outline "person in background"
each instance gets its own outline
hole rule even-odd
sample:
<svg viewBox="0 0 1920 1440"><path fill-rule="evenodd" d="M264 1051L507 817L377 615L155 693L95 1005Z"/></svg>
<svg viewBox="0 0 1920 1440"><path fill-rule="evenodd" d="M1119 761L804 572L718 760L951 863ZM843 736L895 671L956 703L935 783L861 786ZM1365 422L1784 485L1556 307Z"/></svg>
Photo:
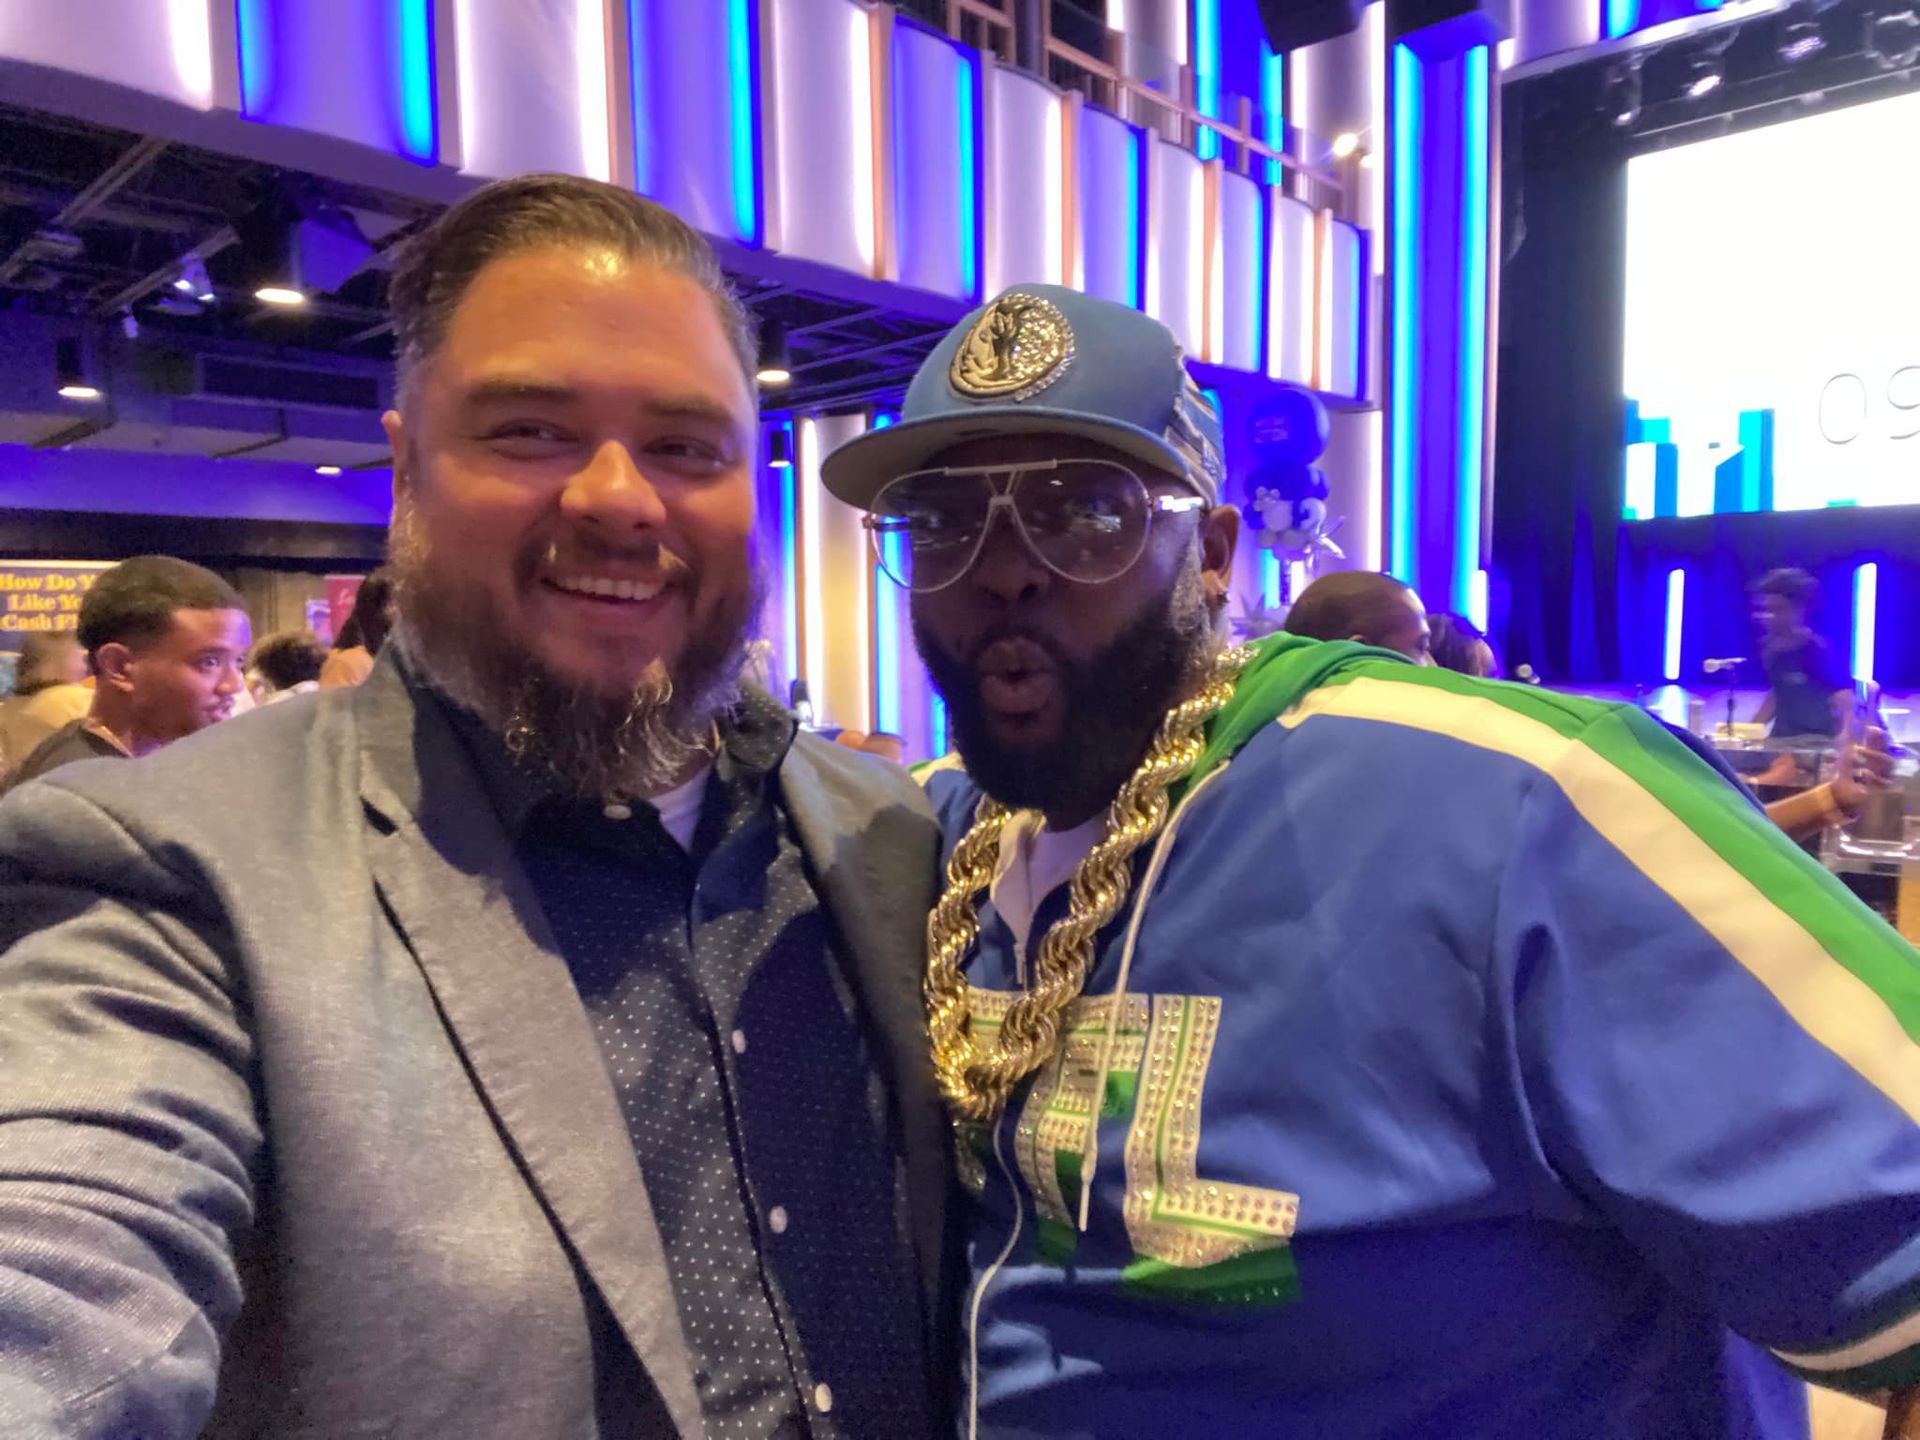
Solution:
<svg viewBox="0 0 1920 1440"><path fill-rule="evenodd" d="M319 689L320 676L328 658L328 651L311 631L302 628L278 632L263 639L256 645L250 658L249 669L258 673L262 684L261 693L255 697L261 705L270 704Z"/></svg>
<svg viewBox="0 0 1920 1440"><path fill-rule="evenodd" d="M8 780L9 790L70 762L95 758L139 758L231 715L236 694L244 689L243 663L251 641L250 623L241 597L219 575L173 556L146 556L130 559L101 573L82 601L76 637L97 679L88 712L50 735L19 764Z"/></svg>
<svg viewBox="0 0 1920 1440"><path fill-rule="evenodd" d="M903 737L890 732L876 731L870 733L860 747L863 753L878 756L898 764L905 764L905 743Z"/></svg>
<svg viewBox="0 0 1920 1440"><path fill-rule="evenodd" d="M1398 652L1419 664L1432 664L1430 628L1425 607L1415 590L1389 575L1365 571L1341 571L1323 575L1309 584L1288 610L1283 628L1288 633L1318 640L1350 640Z"/></svg>
<svg viewBox="0 0 1920 1440"><path fill-rule="evenodd" d="M1770 735L1777 740L1805 737L1831 738L1841 732L1850 714L1853 698L1852 685L1825 640L1811 629L1807 620L1818 595L1818 584L1808 572L1794 568L1779 568L1766 574L1750 588L1753 621L1757 631L1769 692L1754 717L1755 723L1771 724Z"/></svg>
<svg viewBox="0 0 1920 1440"><path fill-rule="evenodd" d="M1427 616L1431 637L1431 654L1434 665L1478 678L1491 678L1497 673L1497 662L1491 646L1484 633L1463 616L1450 612L1437 612Z"/></svg>
<svg viewBox="0 0 1920 1440"><path fill-rule="evenodd" d="M321 689L359 685L371 672L373 663L385 642L392 621L393 585L391 570L382 565L365 577L356 591L351 613L324 664L318 682Z"/></svg>
<svg viewBox="0 0 1920 1440"><path fill-rule="evenodd" d="M53 733L88 714L93 696L85 684L88 663L73 631L33 632L25 637L18 660L14 693L0 701L0 780Z"/></svg>

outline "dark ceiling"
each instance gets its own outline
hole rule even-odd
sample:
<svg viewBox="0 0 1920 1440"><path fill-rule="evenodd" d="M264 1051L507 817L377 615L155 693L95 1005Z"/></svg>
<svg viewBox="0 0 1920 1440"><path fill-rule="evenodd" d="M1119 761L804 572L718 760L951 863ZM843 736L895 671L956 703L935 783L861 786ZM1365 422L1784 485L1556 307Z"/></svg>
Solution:
<svg viewBox="0 0 1920 1440"><path fill-rule="evenodd" d="M0 106L0 314L28 312L117 324L130 314L140 327L191 345L196 338L257 345L287 359L334 355L366 361L392 358L383 300L388 253L430 218L435 207L412 199L33 111ZM893 403L947 323L756 275L735 274L737 288L762 321L784 325L791 351L794 384L762 395L764 409L829 409ZM263 305L252 296L261 218L292 206L352 233L372 248L357 270L331 291L294 310ZM204 262L212 299L202 306L172 286L183 264L196 256Z"/></svg>

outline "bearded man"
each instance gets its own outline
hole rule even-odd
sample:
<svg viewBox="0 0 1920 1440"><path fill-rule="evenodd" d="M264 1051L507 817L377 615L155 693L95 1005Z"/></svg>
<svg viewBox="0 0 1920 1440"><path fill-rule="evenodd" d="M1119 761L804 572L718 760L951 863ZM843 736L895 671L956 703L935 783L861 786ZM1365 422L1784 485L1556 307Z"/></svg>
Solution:
<svg viewBox="0 0 1920 1440"><path fill-rule="evenodd" d="M1746 1440L1806 1433L1805 1390L1751 1341L1808 1376L1866 1390L1920 1380L1920 967L1912 950L1791 845L1733 790L1639 712L1470 679L1358 645L1279 635L1242 650L1214 640L1238 523L1221 498L1219 429L1168 331L1145 315L1036 284L997 298L939 345L910 387L899 423L848 443L824 467L828 488L867 511L880 562L910 591L914 630L965 762L928 776L948 837L945 895L930 919L925 983L936 1068L970 1173L966 1434L992 1437L1249 1436L1352 1440ZM1012 322L1009 374L981 361L977 343Z"/></svg>
<svg viewBox="0 0 1920 1440"><path fill-rule="evenodd" d="M908 777L812 737L737 675L755 613L750 551L756 430L752 329L703 240L659 206L605 184L540 175L488 186L452 208L404 255L390 282L401 372L394 415L396 631L364 685L300 698L120 774L81 766L19 791L0 812L0 1427L9 1437L282 1435L415 1437L907 1436L937 1428L938 1280L948 1153L911 966L936 861L936 827Z"/></svg>

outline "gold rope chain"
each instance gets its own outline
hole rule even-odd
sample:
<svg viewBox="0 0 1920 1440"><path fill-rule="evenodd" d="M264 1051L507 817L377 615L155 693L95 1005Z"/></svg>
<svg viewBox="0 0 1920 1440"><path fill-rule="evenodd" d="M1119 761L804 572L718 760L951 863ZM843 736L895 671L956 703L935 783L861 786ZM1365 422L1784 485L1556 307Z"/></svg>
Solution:
<svg viewBox="0 0 1920 1440"><path fill-rule="evenodd" d="M1010 1008L995 1035L985 1044L970 1036L971 989L961 969L979 935L977 897L989 887L996 866L1002 830L1011 812L983 795L972 824L947 863L945 892L927 921L928 957L923 985L937 1081L956 1123L989 1126L1001 1116L1015 1088L1054 1055L1064 1012L1085 986L1097 934L1122 908L1131 886L1131 856L1161 832L1169 815L1168 789L1197 763L1204 747L1204 725L1231 700L1239 674L1253 657L1252 649L1236 647L1221 652L1204 687L1165 714L1146 757L1112 800L1102 837L1077 867L1071 879L1069 912L1048 929L1035 960L1032 983Z"/></svg>

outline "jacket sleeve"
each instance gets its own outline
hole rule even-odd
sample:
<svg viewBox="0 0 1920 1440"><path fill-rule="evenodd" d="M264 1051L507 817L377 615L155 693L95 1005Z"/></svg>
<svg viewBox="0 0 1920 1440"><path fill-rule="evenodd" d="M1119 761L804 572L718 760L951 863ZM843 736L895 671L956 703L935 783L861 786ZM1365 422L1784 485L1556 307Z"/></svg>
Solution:
<svg viewBox="0 0 1920 1440"><path fill-rule="evenodd" d="M1606 1222L1622 1231L1679 1290L1811 1379L1858 1390L1920 1381L1920 956L1645 716L1611 712L1541 753L1497 902L1495 983L1503 989L1520 1087L1543 1159Z"/></svg>
<svg viewBox="0 0 1920 1440"><path fill-rule="evenodd" d="M169 1440L196 1435L212 1406L222 1337L241 1305L233 1244L253 1218L252 1168L261 1150L249 1033L224 951L232 941L186 857L143 847L106 811L56 778L24 787L0 803L0 1433L17 1440L97 1436Z"/></svg>

